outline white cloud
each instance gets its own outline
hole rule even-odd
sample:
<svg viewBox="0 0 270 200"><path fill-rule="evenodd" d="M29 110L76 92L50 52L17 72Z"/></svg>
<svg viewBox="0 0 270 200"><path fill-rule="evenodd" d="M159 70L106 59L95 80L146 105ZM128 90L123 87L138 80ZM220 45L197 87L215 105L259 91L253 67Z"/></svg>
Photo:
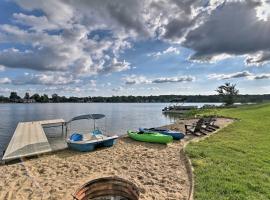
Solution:
<svg viewBox="0 0 270 200"><path fill-rule="evenodd" d="M106 73L117 72L119 72L124 71L130 69L130 63L125 61L125 60L121 62L122 61L118 61L115 57L114 59L113 57L112 62L108 67L102 68L101 72L102 71Z"/></svg>
<svg viewBox="0 0 270 200"><path fill-rule="evenodd" d="M36 0L32 1L26 0L15 0L16 3L24 9L29 11L36 10L40 10L44 12L50 22L53 23L63 26L66 26L74 21L71 19L74 17L75 11L74 13L74 8L70 5L62 1L48 0L45 2L41 0Z"/></svg>
<svg viewBox="0 0 270 200"><path fill-rule="evenodd" d="M180 54L180 53L179 49L178 49L174 47L171 46L169 47L163 51L156 52L147 54L147 56L154 57L154 58L158 58L163 55L168 54L176 54L176 55Z"/></svg>
<svg viewBox="0 0 270 200"><path fill-rule="evenodd" d="M81 94L84 94L90 92L95 92L99 91L99 89L90 87L84 88L86 87L63 86L50 86L45 88L44 87L43 92L52 93L57 93L55 92L63 94L64 93L70 94L71 93L76 95L81 96Z"/></svg>
<svg viewBox="0 0 270 200"><path fill-rule="evenodd" d="M128 85L139 84L147 84L152 82L149 80L144 76L130 75L131 76L126 76L122 79L126 82L124 83Z"/></svg>
<svg viewBox="0 0 270 200"><path fill-rule="evenodd" d="M9 93L13 91L15 91L9 88L6 88L0 87L0 95Z"/></svg>
<svg viewBox="0 0 270 200"><path fill-rule="evenodd" d="M141 38L155 38L169 40L173 41L175 37L172 33L173 22L178 21L176 28L182 30L177 32L177 36L180 37L179 32L186 32L193 24L192 19L200 13L192 12L204 5L193 1L181 3L175 0L171 0L171 3L166 3L162 1L130 0L123 1L119 0L112 1L108 0L96 1L98 0L88 1L85 0L79 1L72 0L68 1L59 1L49 0L45 3L41 0L30 1L28 0L15 0L16 3L26 11L40 10L44 15L37 16L28 13L13 13L13 19L16 23L25 25L24 29L18 26L8 25L0 25L0 42L4 42L21 44L25 46L26 50L15 51L7 49L0 52L0 64L14 68L28 68L36 70L62 71L76 73L80 75L90 75L108 72L117 72L130 69L130 62L119 60L119 55L126 49L131 47L131 43ZM110 36L106 37L96 34L92 38L89 36L97 30L110 32ZM172 53L179 54L179 50L174 47L171 47L159 53L163 54ZM11 60L7 57L12 57L16 59Z"/></svg>
<svg viewBox="0 0 270 200"><path fill-rule="evenodd" d="M101 87L108 87L112 85L110 82L105 83L101 84Z"/></svg>
<svg viewBox="0 0 270 200"><path fill-rule="evenodd" d="M75 80L73 75L64 74L52 73L48 73L46 74L25 74L24 76L16 77L16 78L12 80L12 83L16 85L28 85L26 84L33 85L65 85L74 83L78 83L81 81L77 79L76 78Z"/></svg>
<svg viewBox="0 0 270 200"><path fill-rule="evenodd" d="M126 85L141 84L154 84L169 83L186 82L190 82L195 80L195 77L191 76L187 76L173 77L166 77L152 78L148 78L144 76L130 75L132 76L127 76L122 79L124 80Z"/></svg>
<svg viewBox="0 0 270 200"><path fill-rule="evenodd" d="M112 88L113 93L114 92L119 92L124 90L125 89L121 86L114 88Z"/></svg>
<svg viewBox="0 0 270 200"><path fill-rule="evenodd" d="M5 67L2 65L0 65L0 71L5 71Z"/></svg>
<svg viewBox="0 0 270 200"><path fill-rule="evenodd" d="M169 83L184 82L190 82L195 80L195 77L191 76L182 76L180 77L163 77L155 79L152 80L152 83Z"/></svg>
<svg viewBox="0 0 270 200"><path fill-rule="evenodd" d="M199 19L200 23L186 34L185 40L182 44L186 47L194 50L195 52L191 57L192 60L206 61L210 61L214 60L216 56L222 56L219 58L224 58L222 55L239 56L246 56L247 58L246 62L249 64L265 64L270 58L269 54L270 50L270 44L268 36L266 33L270 31L270 20L261 20L261 17L258 18L258 10L265 10L270 4L263 0L256 1L222 1L216 1L220 4L210 12L204 14L202 18ZM264 13L268 16L269 11ZM240 27L246 27L244 28L238 28Z"/></svg>
<svg viewBox="0 0 270 200"><path fill-rule="evenodd" d="M239 72L228 74L212 74L208 75L208 79L224 80L228 79L239 78L246 78L250 80L268 79L270 79L270 75L269 73L257 74L250 73L249 71L241 71L243 72Z"/></svg>
<svg viewBox="0 0 270 200"><path fill-rule="evenodd" d="M150 87L146 89L153 91L157 91L161 89L158 87Z"/></svg>
<svg viewBox="0 0 270 200"><path fill-rule="evenodd" d="M246 65L251 66L263 66L265 64L269 63L270 57L270 50L268 51L260 51L254 54L249 55L247 56L245 61L246 63Z"/></svg>
<svg viewBox="0 0 270 200"><path fill-rule="evenodd" d="M164 54L171 53L179 54L180 52L177 48L173 47L170 47L168 48L164 51L163 52Z"/></svg>
<svg viewBox="0 0 270 200"><path fill-rule="evenodd" d="M118 34L114 33L113 37L105 38L97 41L88 37L94 29L85 25L80 20L76 23L72 23L68 21L58 24L55 18L52 19L51 17L59 14L54 13L50 13L50 9L45 6L44 10L53 16L48 15L38 17L21 13L17 13L13 15L16 22L29 26L29 29L22 29L16 26L4 24L5 25L0 25L0 43L18 43L26 46L26 50L10 49L5 49L0 52L0 64L12 68L25 68L43 71L58 71L71 72L75 74L86 76L102 73L107 73L118 72L130 69L130 63L119 59L119 54L125 49L131 47L125 35ZM27 3L22 3L25 7L29 6L29 9L39 8L37 4L31 5ZM51 30L55 30L55 34L48 33L46 30ZM15 59L10 59L11 56Z"/></svg>
<svg viewBox="0 0 270 200"><path fill-rule="evenodd" d="M5 78L0 78L0 84L10 84L11 83L11 79L7 77L3 77Z"/></svg>
<svg viewBox="0 0 270 200"><path fill-rule="evenodd" d="M97 86L96 81L97 80L90 80L90 86L92 87L96 87Z"/></svg>
<svg viewBox="0 0 270 200"><path fill-rule="evenodd" d="M26 15L22 13L15 13L13 14L14 20L15 22L20 24L30 26L30 29L38 31L49 30L55 30L61 27L58 26L58 25L48 21L48 18L45 16L39 16L39 17L32 15Z"/></svg>
<svg viewBox="0 0 270 200"><path fill-rule="evenodd" d="M157 41L168 42L169 48L148 55L158 57L167 54L181 54L175 46L179 44L194 51L191 60L214 62L233 56L245 56L247 65L264 65L270 60L270 42L268 34L270 30L270 24L268 8L270 4L267 0L247 1L232 1L220 0L200 1L192 0L188 1L170 0L113 0L83 0L79 1L73 0L64 1L46 0L14 0L22 8L20 13L14 13L12 19L12 25L0 24L0 44L14 44L25 47L20 49L8 48L0 50L0 65L9 68L25 68L46 73L46 77L34 77L33 83L50 85L53 81L59 84L68 84L81 77L107 73L119 72L131 69L131 63L120 58L125 49L131 48L133 43L139 41ZM139 77L139 79L130 78L126 84L178 82L192 81L194 77L173 77L169 78L163 77L155 80ZM56 78L47 72L67 73L73 77ZM35 15L32 11L39 11L40 15Z"/></svg>
<svg viewBox="0 0 270 200"><path fill-rule="evenodd" d="M260 74L252 76L252 79L258 80L263 79L270 79L270 73L266 74L268 73L264 74Z"/></svg>
<svg viewBox="0 0 270 200"><path fill-rule="evenodd" d="M259 20L268 21L270 16L270 8L269 1L265 0L262 0L261 3L262 4L255 9L256 11L256 15Z"/></svg>
<svg viewBox="0 0 270 200"><path fill-rule="evenodd" d="M216 63L223 60L230 58L234 57L232 56L234 55L230 55L226 53L220 53L222 54L218 54L206 56L197 56L195 60L193 55L189 56L188 60L192 61L196 63Z"/></svg>
<svg viewBox="0 0 270 200"><path fill-rule="evenodd" d="M241 71L243 72L239 72L228 74L210 74L208 75L208 79L213 79L222 80L236 78L248 77L253 76L251 75L253 74L248 71Z"/></svg>

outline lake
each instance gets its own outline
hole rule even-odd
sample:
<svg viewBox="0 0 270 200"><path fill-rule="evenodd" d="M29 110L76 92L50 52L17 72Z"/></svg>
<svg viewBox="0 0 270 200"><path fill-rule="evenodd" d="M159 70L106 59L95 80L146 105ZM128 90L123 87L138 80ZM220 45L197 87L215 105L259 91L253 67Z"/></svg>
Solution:
<svg viewBox="0 0 270 200"><path fill-rule="evenodd" d="M106 115L106 119L102 120L101 127L106 127L106 131L110 134L124 135L128 129L136 129L139 127L147 127L160 126L174 122L174 119L162 114L162 109L169 104L167 103L53 103L40 104L37 103L33 104L0 104L0 156L7 145L14 132L18 122L29 121L63 118L63 119L68 120L79 115L93 113L101 113ZM79 130L89 130L92 126L91 122L85 122L72 126L73 131ZM187 103L184 105L195 105L202 106L202 103Z"/></svg>

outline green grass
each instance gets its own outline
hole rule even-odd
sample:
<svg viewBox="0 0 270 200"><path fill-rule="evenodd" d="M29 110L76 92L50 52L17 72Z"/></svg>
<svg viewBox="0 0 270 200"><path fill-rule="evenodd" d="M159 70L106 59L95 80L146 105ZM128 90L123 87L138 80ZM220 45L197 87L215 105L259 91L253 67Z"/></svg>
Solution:
<svg viewBox="0 0 270 200"><path fill-rule="evenodd" d="M240 119L212 136L199 142L192 142L187 146L186 151L192 162L194 168L195 182L195 192L194 194L195 200L251 200L270 199L270 104L260 104L258 105L247 106L236 108L204 111L204 114L216 114Z"/></svg>

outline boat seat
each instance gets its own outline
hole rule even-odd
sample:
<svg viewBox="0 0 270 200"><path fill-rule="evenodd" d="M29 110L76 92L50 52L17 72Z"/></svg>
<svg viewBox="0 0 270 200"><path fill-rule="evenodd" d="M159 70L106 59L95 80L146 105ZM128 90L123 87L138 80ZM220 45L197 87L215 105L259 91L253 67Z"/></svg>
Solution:
<svg viewBox="0 0 270 200"><path fill-rule="evenodd" d="M93 130L92 134L95 135L101 135L102 134L101 130L97 129L95 130Z"/></svg>
<svg viewBox="0 0 270 200"><path fill-rule="evenodd" d="M94 135L88 134L83 134L83 140L91 140L96 139L92 136Z"/></svg>
<svg viewBox="0 0 270 200"><path fill-rule="evenodd" d="M100 134L96 135L93 135L92 137L93 139L102 140L107 138L107 136Z"/></svg>

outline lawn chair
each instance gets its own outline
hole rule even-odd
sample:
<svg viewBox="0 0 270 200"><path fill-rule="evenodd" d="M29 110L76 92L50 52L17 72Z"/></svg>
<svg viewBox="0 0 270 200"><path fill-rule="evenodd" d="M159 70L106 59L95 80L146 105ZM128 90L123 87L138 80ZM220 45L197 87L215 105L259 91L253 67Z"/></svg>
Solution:
<svg viewBox="0 0 270 200"><path fill-rule="evenodd" d="M186 124L185 126L185 130L186 134L189 134L190 133L194 135L199 136L202 134L207 135L207 132L205 132L206 128L202 127L204 126L204 118L202 118L197 121L197 122L190 125L191 124Z"/></svg>
<svg viewBox="0 0 270 200"><path fill-rule="evenodd" d="M211 116L204 118L204 122L205 126L209 129L215 130L221 128L219 126L215 125L216 119L215 117Z"/></svg>

